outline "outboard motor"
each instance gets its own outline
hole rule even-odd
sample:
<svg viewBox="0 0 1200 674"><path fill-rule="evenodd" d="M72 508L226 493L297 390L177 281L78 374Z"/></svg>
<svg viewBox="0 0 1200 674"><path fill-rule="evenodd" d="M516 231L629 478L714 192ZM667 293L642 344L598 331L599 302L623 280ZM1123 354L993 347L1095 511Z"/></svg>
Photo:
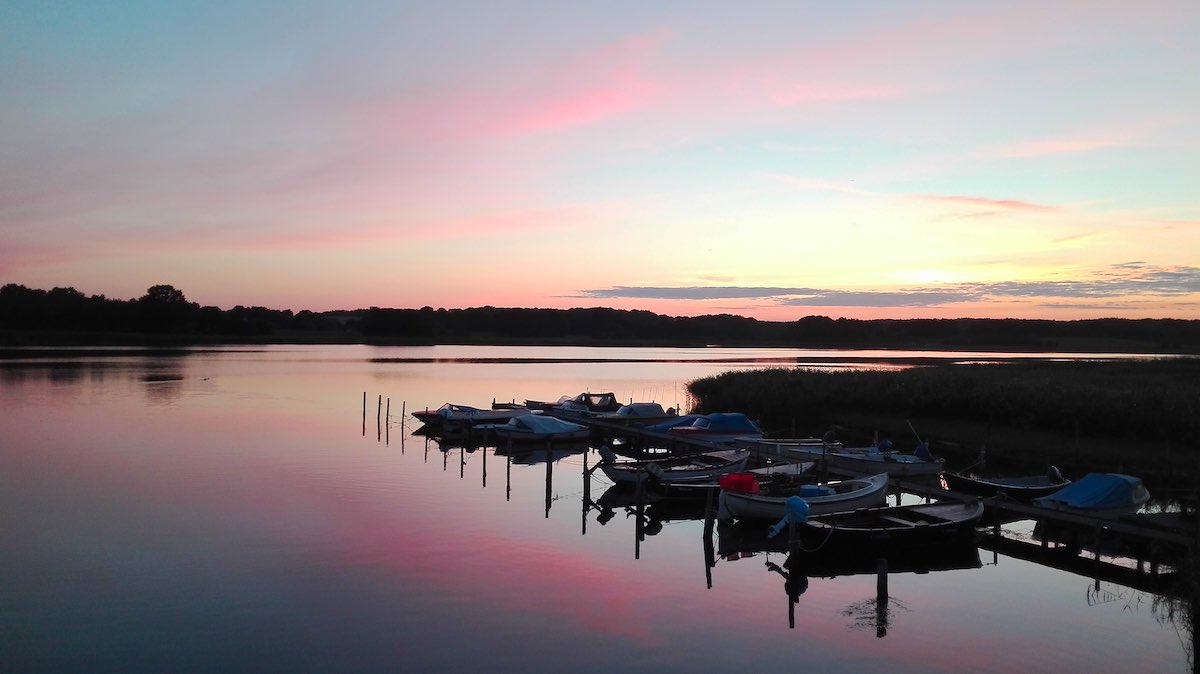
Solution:
<svg viewBox="0 0 1200 674"><path fill-rule="evenodd" d="M807 521L810 510L809 504L802 498L798 496L790 496L785 502L786 511L784 517L777 523L770 528L770 537L775 537L792 523L801 524Z"/></svg>
<svg viewBox="0 0 1200 674"><path fill-rule="evenodd" d="M603 462L608 463L612 463L616 461L617 457L615 453L607 446L602 446L599 450L599 454Z"/></svg>
<svg viewBox="0 0 1200 674"><path fill-rule="evenodd" d="M1056 466L1051 465L1048 470L1047 475L1051 483L1056 484L1060 484L1065 481L1059 470Z"/></svg>
<svg viewBox="0 0 1200 674"><path fill-rule="evenodd" d="M661 481L664 475L664 470L658 463L652 462L646 466L646 470L652 480L656 482Z"/></svg>

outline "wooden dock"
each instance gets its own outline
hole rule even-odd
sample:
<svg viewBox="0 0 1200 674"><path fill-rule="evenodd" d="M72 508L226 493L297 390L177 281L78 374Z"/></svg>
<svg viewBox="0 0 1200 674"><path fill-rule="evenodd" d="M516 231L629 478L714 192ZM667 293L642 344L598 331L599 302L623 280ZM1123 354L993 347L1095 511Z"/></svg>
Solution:
<svg viewBox="0 0 1200 674"><path fill-rule="evenodd" d="M1052 509L1017 502L1004 497L984 497L985 515L980 524L980 547L1101 580L1109 580L1137 589L1160 593L1178 585L1180 567L1196 567L1195 556L1200 538L1196 517L1172 513L1139 514L1110 518ZM725 449L728 445L678 437L674 434L651 431L632 425L599 421L572 415L569 420L588 425L601 434L620 439L636 450L654 447L673 452L698 452ZM931 500L972 501L981 497L945 489L940 480L924 482L912 479L892 479L890 489L897 494L908 494ZM1039 541L1020 540L1006 535L1003 524L1031 520L1042 534ZM849 477L857 476L831 469L832 474Z"/></svg>

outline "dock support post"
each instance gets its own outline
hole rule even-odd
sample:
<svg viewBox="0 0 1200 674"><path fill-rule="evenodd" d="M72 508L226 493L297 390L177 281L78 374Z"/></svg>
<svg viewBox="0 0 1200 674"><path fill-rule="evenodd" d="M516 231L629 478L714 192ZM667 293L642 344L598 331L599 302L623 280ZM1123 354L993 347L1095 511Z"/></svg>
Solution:
<svg viewBox="0 0 1200 674"><path fill-rule="evenodd" d="M877 586L876 609L876 634L877 638L885 637L887 633L887 608L889 599L888 594L888 558L879 558L877 562Z"/></svg>

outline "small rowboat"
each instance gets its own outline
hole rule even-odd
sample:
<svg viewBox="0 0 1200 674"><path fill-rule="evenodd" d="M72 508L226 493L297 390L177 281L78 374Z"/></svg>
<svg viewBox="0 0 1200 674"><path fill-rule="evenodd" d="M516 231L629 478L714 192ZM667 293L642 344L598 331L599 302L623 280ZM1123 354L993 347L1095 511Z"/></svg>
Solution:
<svg viewBox="0 0 1200 674"><path fill-rule="evenodd" d="M881 473L874 476L816 484L801 485L796 493L787 495L770 495L735 489L722 489L718 504L718 517L724 519L753 519L778 520L788 512L787 501L791 496L799 495L808 505L810 514L830 513L879 506L883 504L887 495L888 473Z"/></svg>
<svg viewBox="0 0 1200 674"><path fill-rule="evenodd" d="M960 473L944 472L943 477L949 490L987 497L1001 495L1020 502L1029 502L1037 498L1047 496L1063 488L1072 481L1063 478L1056 467L1051 467L1047 474L1009 477L981 477Z"/></svg>
<svg viewBox="0 0 1200 674"><path fill-rule="evenodd" d="M750 451L745 449L734 449L664 457L652 460L634 461L618 461L611 451L604 447L601 451L602 460L600 468L606 476L615 483L635 484L646 480L665 486L689 483L693 484L711 482L724 475L741 471L749 459Z"/></svg>
<svg viewBox="0 0 1200 674"><path fill-rule="evenodd" d="M981 499L969 502L940 502L907 506L883 507L813 516L799 525L804 537L838 546L845 545L860 546L925 543L974 533L974 528L985 510Z"/></svg>

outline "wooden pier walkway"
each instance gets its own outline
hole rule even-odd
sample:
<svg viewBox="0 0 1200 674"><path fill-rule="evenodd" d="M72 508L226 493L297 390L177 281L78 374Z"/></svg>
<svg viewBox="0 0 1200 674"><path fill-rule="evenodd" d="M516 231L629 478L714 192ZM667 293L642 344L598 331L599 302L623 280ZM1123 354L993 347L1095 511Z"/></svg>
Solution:
<svg viewBox="0 0 1200 674"><path fill-rule="evenodd" d="M1162 566L1176 568L1185 560L1194 565L1200 534L1196 518L1173 513L1150 513L1109 518L1057 510L1018 502L1002 497L982 497L986 510L980 526L981 547L1098 578L1098 572L1119 583L1140 589L1160 590L1174 579L1175 572L1163 573ZM698 452L729 448L723 444L688 438L680 438L675 434L650 431L634 425L607 422L571 415L569 419L589 426L601 434L621 439L635 449L660 448L674 452ZM889 487L894 493L910 494L928 499L970 501L981 497L945 489L940 480L923 482L912 479L893 479ZM1043 533L1040 542L1032 543L1005 536L1002 524L1032 520ZM1129 552L1120 556L1133 562L1132 568L1118 563L1101 561L1101 545ZM1091 558L1081 557L1094 542L1096 547ZM849 472L829 470L834 475L853 477Z"/></svg>

